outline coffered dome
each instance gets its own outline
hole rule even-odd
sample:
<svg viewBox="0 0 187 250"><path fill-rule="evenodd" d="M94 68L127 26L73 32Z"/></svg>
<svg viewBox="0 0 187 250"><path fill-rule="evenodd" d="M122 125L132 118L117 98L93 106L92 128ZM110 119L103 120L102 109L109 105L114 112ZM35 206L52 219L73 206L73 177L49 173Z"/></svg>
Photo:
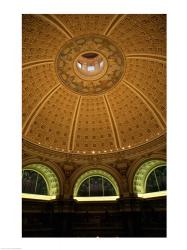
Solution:
<svg viewBox="0 0 187 250"><path fill-rule="evenodd" d="M129 150L154 141L166 133L166 15L132 15L23 15L23 139L51 151L80 154L105 154L113 152Z"/></svg>

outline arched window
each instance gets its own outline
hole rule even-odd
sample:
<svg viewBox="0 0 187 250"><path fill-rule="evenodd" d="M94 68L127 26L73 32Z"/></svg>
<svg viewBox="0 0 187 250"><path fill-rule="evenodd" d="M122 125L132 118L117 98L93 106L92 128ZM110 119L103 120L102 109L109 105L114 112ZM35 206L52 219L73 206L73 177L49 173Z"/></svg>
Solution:
<svg viewBox="0 0 187 250"><path fill-rule="evenodd" d="M96 68L92 65L88 65L87 68L88 71L94 71L95 69Z"/></svg>
<svg viewBox="0 0 187 250"><path fill-rule="evenodd" d="M105 177L101 176L93 176L88 178L84 181L83 181L78 191L78 192L77 196L79 197L83 196L81 197L101 196L115 196L116 194L115 190L111 183Z"/></svg>
<svg viewBox="0 0 187 250"><path fill-rule="evenodd" d="M150 174L148 176L146 183L146 193L161 191L163 191L167 189L166 186L166 166L159 166L152 170Z"/></svg>
<svg viewBox="0 0 187 250"><path fill-rule="evenodd" d="M139 167L134 176L133 185L133 190L135 194L140 197L147 198L157 196L161 196L166 195L166 162L162 160L150 160L145 162Z"/></svg>
<svg viewBox="0 0 187 250"><path fill-rule="evenodd" d="M47 184L44 178L40 174L35 171L31 170L23 170L22 179L22 192L24 193L37 194L44 195L48 195L48 191Z"/></svg>
<svg viewBox="0 0 187 250"><path fill-rule="evenodd" d="M24 167L22 173L22 197L24 198L37 199L41 199L48 200L55 199L58 194L59 196L60 188L58 179L56 175L49 167L42 164L31 164Z"/></svg>
<svg viewBox="0 0 187 250"><path fill-rule="evenodd" d="M78 200L79 201L91 201L98 200L96 201L109 200L115 200L120 197L119 196L119 191L118 186L116 182L112 176L108 173L104 171L100 170L90 170L79 177L75 185L74 190L74 199Z"/></svg>

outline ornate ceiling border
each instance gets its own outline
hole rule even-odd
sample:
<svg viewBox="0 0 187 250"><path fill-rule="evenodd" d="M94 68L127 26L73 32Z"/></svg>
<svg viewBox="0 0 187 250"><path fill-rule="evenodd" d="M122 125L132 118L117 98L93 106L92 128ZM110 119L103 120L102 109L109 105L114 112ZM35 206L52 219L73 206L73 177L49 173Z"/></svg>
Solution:
<svg viewBox="0 0 187 250"><path fill-rule="evenodd" d="M139 146L134 148L117 152L105 153L106 154L85 155L73 153L66 153L48 149L23 139L23 144L22 148L24 152L30 154L40 156L44 158L50 159L54 160L58 162L65 162L69 161L79 163L77 162L81 162L81 164L88 163L106 162L110 163L116 161L118 158L118 160L133 159L146 154L150 154L150 153L165 149L166 147L166 134L163 134L158 138L145 144Z"/></svg>

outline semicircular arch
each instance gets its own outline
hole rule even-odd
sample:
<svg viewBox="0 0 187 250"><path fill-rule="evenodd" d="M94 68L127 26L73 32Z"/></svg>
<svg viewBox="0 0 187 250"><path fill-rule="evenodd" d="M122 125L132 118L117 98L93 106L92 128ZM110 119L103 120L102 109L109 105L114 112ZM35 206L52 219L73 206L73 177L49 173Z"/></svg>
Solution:
<svg viewBox="0 0 187 250"><path fill-rule="evenodd" d="M149 175L154 169L158 167L165 166L166 164L167 163L163 160L153 159L155 160L150 160L145 162L141 165L139 167L134 176L133 181L133 193L138 194L142 194L146 192L146 182Z"/></svg>
<svg viewBox="0 0 187 250"><path fill-rule="evenodd" d="M24 170L32 170L36 172L42 176L46 182L47 183L48 191L48 195L53 196L59 196L60 194L60 186L59 181L56 175L52 169L47 166L43 164L35 163L31 163L33 164L29 164L23 167Z"/></svg>
<svg viewBox="0 0 187 250"><path fill-rule="evenodd" d="M59 195L61 196L63 193L65 178L65 176L63 172L58 166L57 164L48 160L41 160L40 158L34 157L28 157L23 160L23 162L22 167L24 168L28 165L35 164L39 164L44 165L51 169L54 173L58 179L59 185Z"/></svg>
<svg viewBox="0 0 187 250"><path fill-rule="evenodd" d="M74 191L74 186L75 188L76 183L81 176L87 172L96 170L96 172L100 170L101 171L106 172L104 173L108 174L108 178L110 176L114 179L116 187L118 187L118 192L120 196L123 192L124 194L124 186L121 180L122 180L121 176L119 176L119 174L115 169L111 169L110 167L103 165L99 165L95 166L91 165L87 167L83 167L74 172L71 177L70 183L70 187L72 195L73 195Z"/></svg>

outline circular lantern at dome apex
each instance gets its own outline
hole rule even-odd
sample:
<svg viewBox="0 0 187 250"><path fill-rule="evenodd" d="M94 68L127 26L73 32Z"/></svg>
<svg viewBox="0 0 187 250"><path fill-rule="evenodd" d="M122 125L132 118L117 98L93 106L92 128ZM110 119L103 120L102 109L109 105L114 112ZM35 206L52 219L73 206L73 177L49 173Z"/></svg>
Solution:
<svg viewBox="0 0 187 250"><path fill-rule="evenodd" d="M63 47L60 50L56 58L55 65L57 74L59 78L63 85L75 92L82 95L96 95L105 92L115 86L122 78L124 74L124 70L125 60L121 49L110 39L104 36L92 34L74 38L65 43Z"/></svg>
<svg viewBox="0 0 187 250"><path fill-rule="evenodd" d="M103 55L93 51L89 51L86 53L80 54L74 62L74 70L75 72L81 79L86 80L96 80L100 78L106 73L108 64L106 59Z"/></svg>

